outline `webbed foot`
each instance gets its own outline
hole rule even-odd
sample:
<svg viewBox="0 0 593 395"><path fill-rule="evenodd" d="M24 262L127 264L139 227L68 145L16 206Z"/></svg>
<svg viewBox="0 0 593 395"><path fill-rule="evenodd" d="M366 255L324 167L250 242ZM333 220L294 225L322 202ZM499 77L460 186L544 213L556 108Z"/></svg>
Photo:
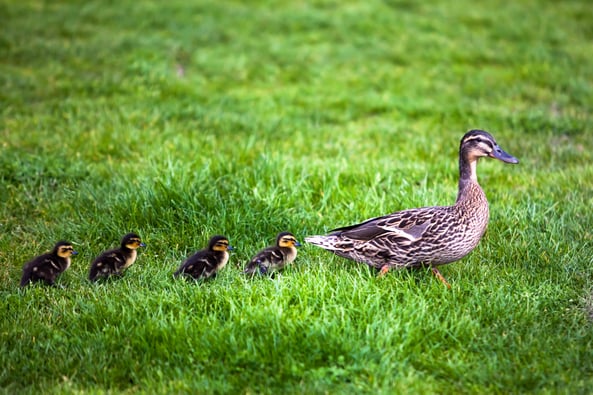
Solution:
<svg viewBox="0 0 593 395"><path fill-rule="evenodd" d="M451 289L451 286L440 272L436 267L431 267L431 269L434 275L449 289Z"/></svg>

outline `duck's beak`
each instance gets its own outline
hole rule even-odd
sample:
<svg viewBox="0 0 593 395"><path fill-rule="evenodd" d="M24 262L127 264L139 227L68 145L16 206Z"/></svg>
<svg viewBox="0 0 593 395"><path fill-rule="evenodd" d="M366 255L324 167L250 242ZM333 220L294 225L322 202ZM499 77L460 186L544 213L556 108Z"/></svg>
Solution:
<svg viewBox="0 0 593 395"><path fill-rule="evenodd" d="M509 154L503 150L497 145L493 148L495 149L489 153L489 156L493 158L498 159L504 162L508 163L515 164L519 163L519 160L513 156Z"/></svg>
<svg viewBox="0 0 593 395"><path fill-rule="evenodd" d="M142 247L146 247L146 244L144 243L140 243L140 245L138 246Z"/></svg>
<svg viewBox="0 0 593 395"><path fill-rule="evenodd" d="M74 250L72 251L72 255L78 255L78 251Z"/></svg>
<svg viewBox="0 0 593 395"><path fill-rule="evenodd" d="M227 248L228 251L230 251L234 250L234 247L229 245Z"/></svg>
<svg viewBox="0 0 593 395"><path fill-rule="evenodd" d="M297 241L294 243L295 248L296 247L300 247L303 245Z"/></svg>

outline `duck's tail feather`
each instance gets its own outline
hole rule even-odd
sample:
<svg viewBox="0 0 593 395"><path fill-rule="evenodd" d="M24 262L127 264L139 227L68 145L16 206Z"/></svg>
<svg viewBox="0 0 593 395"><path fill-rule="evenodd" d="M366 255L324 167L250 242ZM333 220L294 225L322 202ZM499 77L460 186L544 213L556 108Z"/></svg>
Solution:
<svg viewBox="0 0 593 395"><path fill-rule="evenodd" d="M305 237L306 242L316 245L324 249L332 251L339 250L344 248L344 241L341 237L334 235L316 235L312 236Z"/></svg>

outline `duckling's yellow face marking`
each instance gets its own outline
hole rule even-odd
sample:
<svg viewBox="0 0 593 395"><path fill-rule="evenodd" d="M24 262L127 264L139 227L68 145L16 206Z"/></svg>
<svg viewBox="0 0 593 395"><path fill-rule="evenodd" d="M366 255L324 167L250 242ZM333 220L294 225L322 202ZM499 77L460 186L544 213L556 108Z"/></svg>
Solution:
<svg viewBox="0 0 593 395"><path fill-rule="evenodd" d="M216 242L212 248L212 250L217 251L227 251L229 248L229 241L224 239Z"/></svg>
<svg viewBox="0 0 593 395"><path fill-rule="evenodd" d="M61 246L58 248L57 255L62 258L68 258L74 254L74 250L72 246L70 246L64 245L66 246Z"/></svg>
<svg viewBox="0 0 593 395"><path fill-rule="evenodd" d="M145 246L144 243L142 243L141 239L137 238L133 238L129 239L126 245L127 248L132 249L137 249L137 248Z"/></svg>
<svg viewBox="0 0 593 395"><path fill-rule="evenodd" d="M295 237L288 235L280 238L278 245L281 247L288 247L288 248L297 246L299 244Z"/></svg>

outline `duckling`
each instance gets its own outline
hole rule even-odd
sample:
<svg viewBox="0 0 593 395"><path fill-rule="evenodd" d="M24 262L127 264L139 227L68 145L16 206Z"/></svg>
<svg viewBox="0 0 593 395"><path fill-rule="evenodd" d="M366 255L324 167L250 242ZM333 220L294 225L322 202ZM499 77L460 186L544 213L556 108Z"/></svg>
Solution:
<svg viewBox="0 0 593 395"><path fill-rule="evenodd" d="M459 179L457 199L454 205L411 209L376 218L372 218L361 223L332 230L328 235L307 236L306 241L332 252L339 256L366 264L380 270L382 276L391 268L405 268L429 266L437 278L449 288L449 284L438 270L437 266L454 262L468 255L477 245L485 232L489 219L489 211L487 199L478 182L476 169L478 160L483 157L494 158L506 163L517 164L518 160L500 148L491 134L482 130L470 130L461 139L459 153Z"/></svg>
<svg viewBox="0 0 593 395"><path fill-rule="evenodd" d="M243 273L248 274L254 274L258 272L261 274L265 274L280 270L294 261L297 255L297 247L302 246L291 232L282 232L277 235L275 245L266 248L257 253L250 261L247 265Z"/></svg>
<svg viewBox="0 0 593 395"><path fill-rule="evenodd" d="M229 259L229 251L234 249L229 244L228 237L217 235L211 238L206 248L199 251L185 260L174 274L175 278L181 275L191 277L194 279L205 279L214 278L218 272L226 265Z"/></svg>
<svg viewBox="0 0 593 395"><path fill-rule="evenodd" d="M49 285L53 286L58 275L59 275L69 268L71 263L71 256L79 253L73 249L72 243L65 241L58 241L55 245L52 251L46 254L41 255L24 265L22 278L20 284L21 288L33 282L42 281Z"/></svg>
<svg viewBox="0 0 593 395"><path fill-rule="evenodd" d="M120 248L109 250L104 252L93 261L90 268L89 279L92 283L100 278L106 278L112 275L122 275L124 271L134 263L137 257L137 248L146 246L141 240L140 236L135 233L129 233L122 238Z"/></svg>

